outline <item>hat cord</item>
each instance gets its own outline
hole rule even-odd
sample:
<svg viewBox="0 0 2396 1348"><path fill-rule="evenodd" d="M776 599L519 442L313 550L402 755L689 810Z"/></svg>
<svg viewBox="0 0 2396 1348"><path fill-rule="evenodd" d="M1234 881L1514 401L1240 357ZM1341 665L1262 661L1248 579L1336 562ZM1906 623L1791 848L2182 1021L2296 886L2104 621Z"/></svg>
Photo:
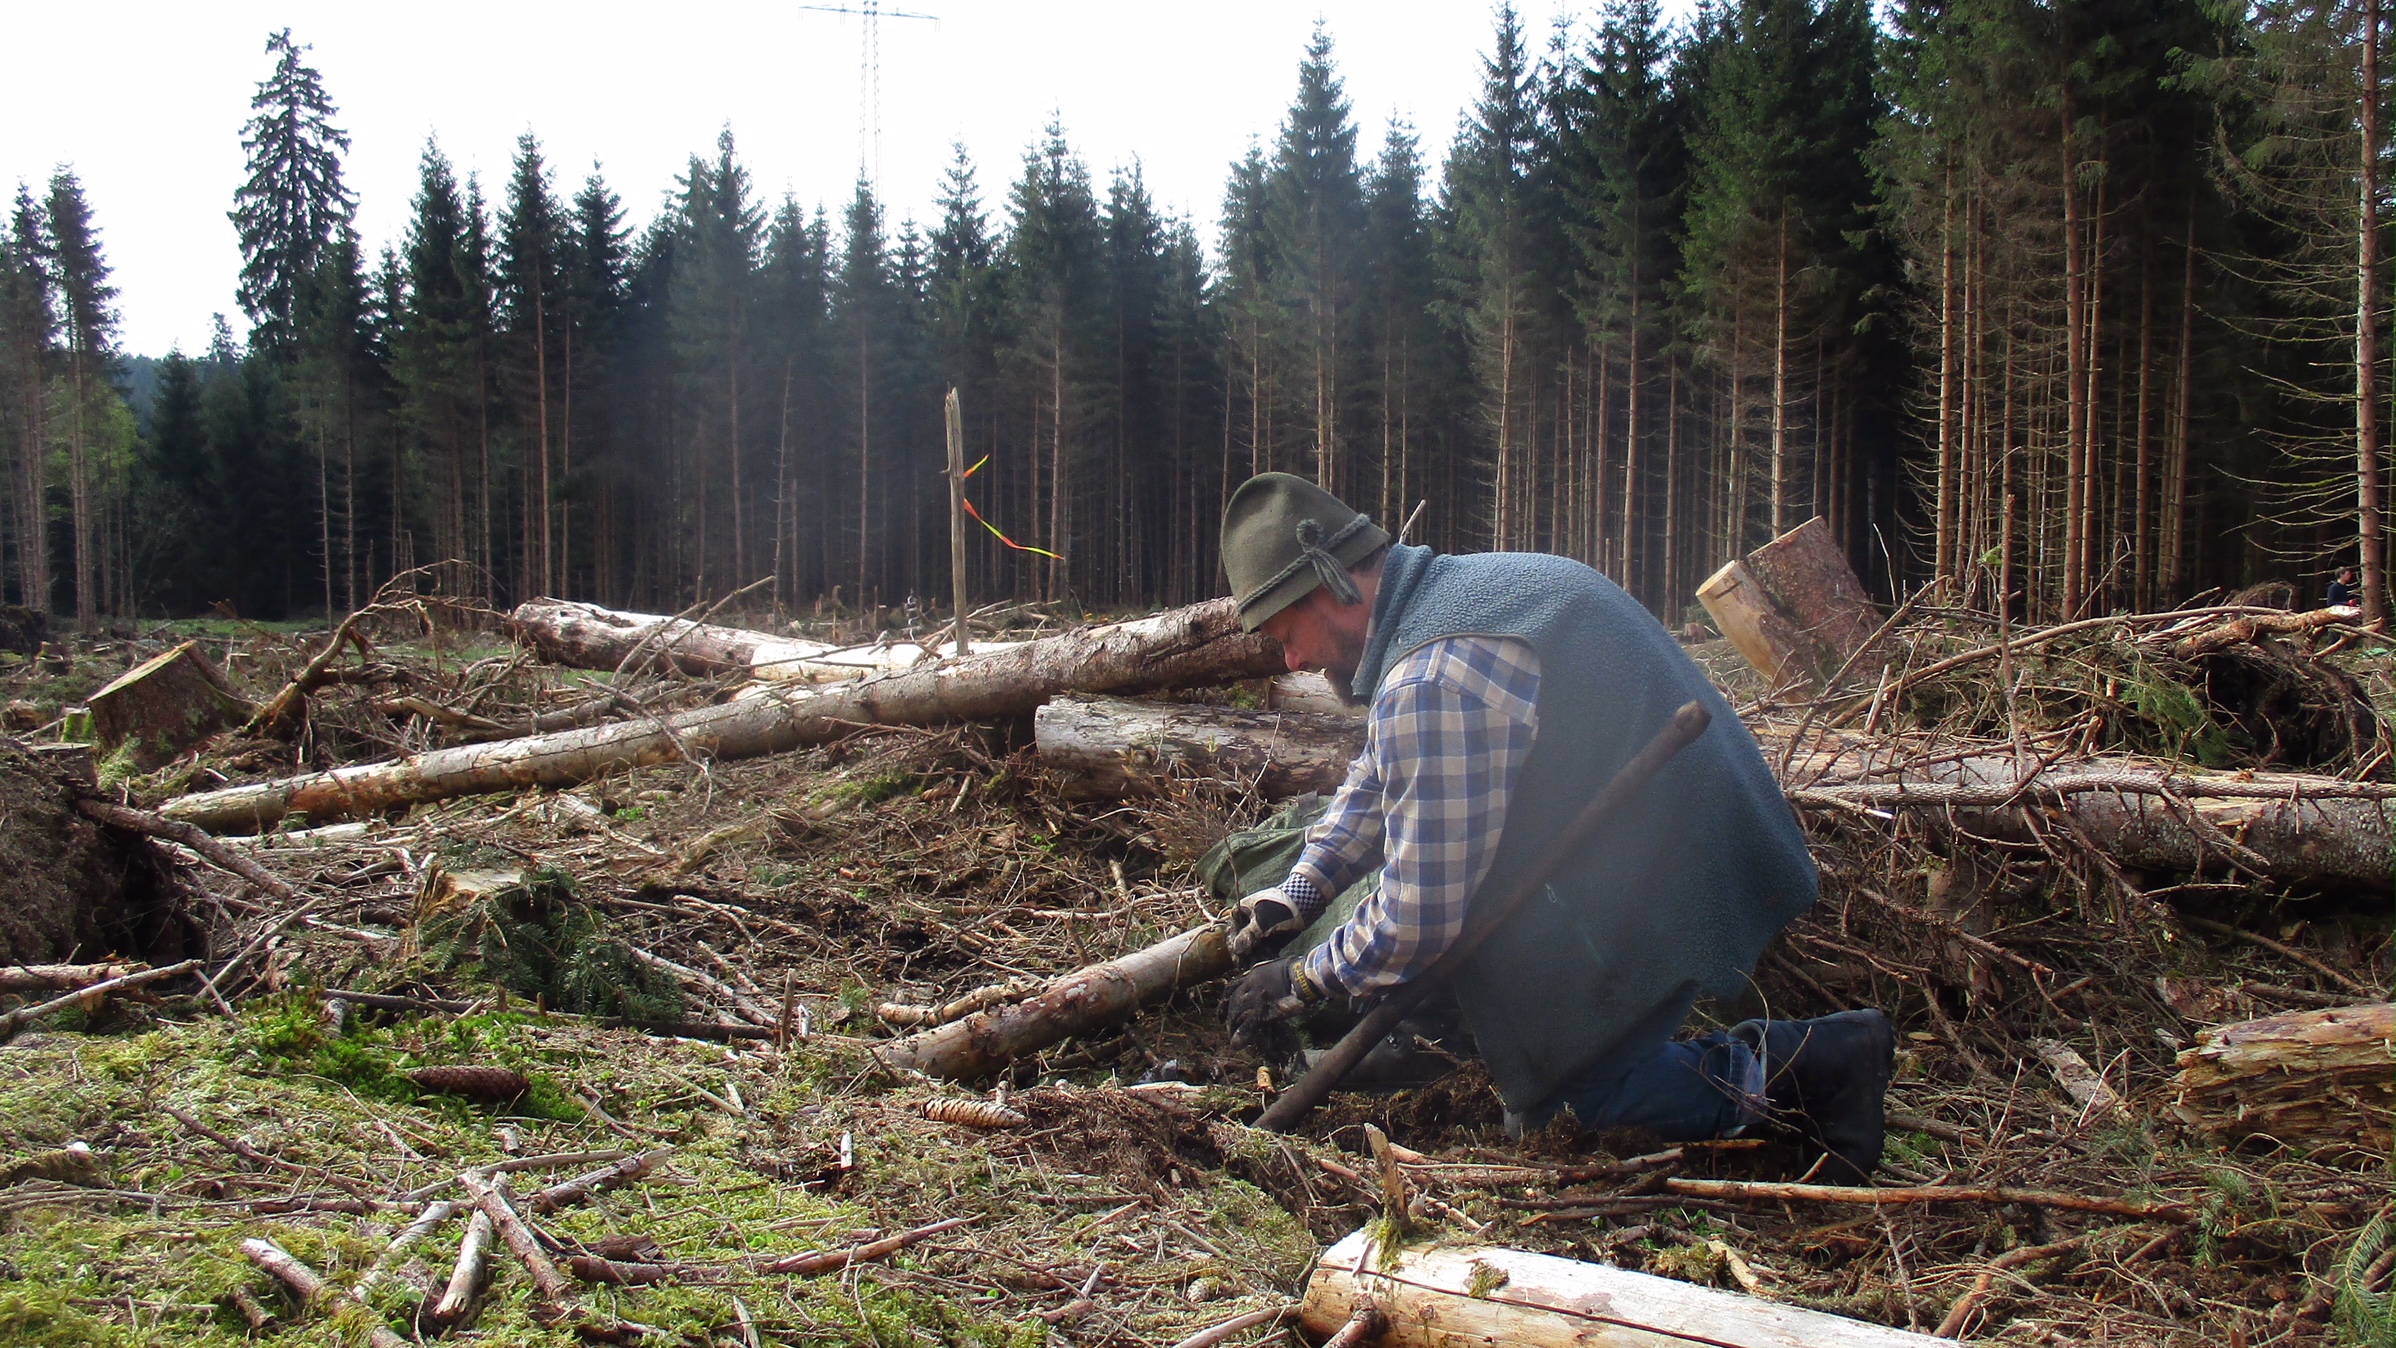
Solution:
<svg viewBox="0 0 2396 1348"><path fill-rule="evenodd" d="M1296 522L1295 535L1301 551L1300 562L1311 565L1320 581L1341 605L1355 605L1361 601L1361 593L1348 572L1326 548L1321 523L1307 517ZM1365 523L1365 517L1359 515L1331 541L1334 546L1356 531L1358 525Z"/></svg>

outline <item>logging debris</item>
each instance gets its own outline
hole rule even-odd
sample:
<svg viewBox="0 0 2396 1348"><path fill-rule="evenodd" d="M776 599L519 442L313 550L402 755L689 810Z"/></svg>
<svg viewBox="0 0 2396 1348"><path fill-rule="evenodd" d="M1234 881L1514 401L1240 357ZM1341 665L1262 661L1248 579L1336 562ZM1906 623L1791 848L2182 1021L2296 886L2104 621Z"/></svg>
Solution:
<svg viewBox="0 0 2396 1348"><path fill-rule="evenodd" d="M27 1161L84 1143L93 1163L0 1187L0 1326L55 1336L157 1331L228 1346L247 1335L245 1300L312 1330L356 1313L344 1306L298 1316L237 1242L272 1239L338 1289L358 1285L431 1201L466 1200L458 1176L556 1171L550 1191L522 1179L512 1207L565 1284L544 1298L493 1225L459 1323L507 1342L627 1336L630 1323L735 1343L921 1337L944 1341L1172 1342L1229 1319L1259 1342L1323 1248L1383 1211L1393 1173L1422 1232L1732 1288L1882 1326L1967 1324L1971 1333L2217 1346L2231 1325L2253 1342L2325 1343L2344 1286L2372 1290L2386 1151L2218 1133L2181 1115L2180 1058L2221 1023L2388 987L2385 895L2314 882L2275 859L2266 823L2211 812L2271 798L2191 795L2184 780L2325 779L2302 809L2385 807L2386 759L2306 762L2229 728L2217 763L2162 736L2120 675L2177 666L2178 644L2242 613L2013 634L2014 715L1987 719L1991 655L1897 688L1914 671L1994 641L1996 627L1931 598L1835 691L1775 692L1699 647L1788 766L1872 763L1800 786L1841 804L1800 804L1825 872L1825 901L1772 947L1750 1001L1703 1008L1714 1021L1882 1004L1904 1030L1886 1191L1934 1196L1873 1206L1704 1186L1784 1183L1809 1160L1762 1146L1655 1150L1556 1129L1511 1144L1477 1065L1397 1095L1338 1094L1304 1136L1265 1138L1242 1126L1292 1074L1224 1042L1212 986L1174 986L1142 1012L993 1065L1020 1125L985 1130L926 1117L924 1087L875 1060L908 1036L1023 1003L1062 976L1157 945L1221 914L1190 868L1205 845L1271 810L1257 774L1232 782L1208 754L1151 754L1135 795L1093 791L1042 760L1031 716L912 727L864 717L827 742L748 761L698 752L543 790L504 790L269 831L237 845L305 908L166 848L160 874L236 1015L187 978L92 1020L71 1005L0 1051L0 1114L26 1124L0 1161ZM151 772L111 771L117 797L152 813L178 795L448 747L566 713L636 727L755 688L726 672L566 670L512 644L489 613L459 604L360 620L373 648L332 661L284 740L224 733ZM2106 792L2063 774L2138 755L2148 804L2219 819L2199 869L2102 844L2069 805ZM479 1200L423 1229L365 1293L387 1326L434 1341ZM323 651L316 637L243 628L200 638L245 698L269 700ZM2221 650L2269 644L2349 678L2386 725L2385 676L2347 632L2262 623ZM1144 704L1183 716L1288 715L1275 685L1243 680ZM2088 1115L2038 1057L2041 1038L2078 1052L2130 1111ZM411 1074L458 1064L522 1073L521 1095L483 1102L429 1092ZM91 687L188 633L84 642L68 675ZM822 623L776 637L883 650L930 635ZM1069 622L1025 612L975 624L975 649L1063 632ZM26 963L172 961L104 942L28 957ZM271 1161L219 1147L148 1102L159 1081L176 1107ZM542 1196L671 1148L655 1165L548 1204ZM81 698L0 670L12 698ZM1939 764L1979 757L2003 771L1956 784ZM0 993L43 1002L73 985ZM1376 1165L1365 1124L1391 1140Z"/></svg>

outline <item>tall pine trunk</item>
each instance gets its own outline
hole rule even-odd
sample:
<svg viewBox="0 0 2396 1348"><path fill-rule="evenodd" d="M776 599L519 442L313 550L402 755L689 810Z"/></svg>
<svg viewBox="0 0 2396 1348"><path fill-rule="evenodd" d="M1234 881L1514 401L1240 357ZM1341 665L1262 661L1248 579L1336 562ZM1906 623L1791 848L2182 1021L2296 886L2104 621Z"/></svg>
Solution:
<svg viewBox="0 0 2396 1348"><path fill-rule="evenodd" d="M2363 9L2357 267L2358 290L2356 348L2357 526L2365 620L2384 623L2390 615L2386 556L2383 541L2382 469L2378 415L2378 311L2383 301L2378 210L2381 115L2379 92L2380 0L2364 0Z"/></svg>

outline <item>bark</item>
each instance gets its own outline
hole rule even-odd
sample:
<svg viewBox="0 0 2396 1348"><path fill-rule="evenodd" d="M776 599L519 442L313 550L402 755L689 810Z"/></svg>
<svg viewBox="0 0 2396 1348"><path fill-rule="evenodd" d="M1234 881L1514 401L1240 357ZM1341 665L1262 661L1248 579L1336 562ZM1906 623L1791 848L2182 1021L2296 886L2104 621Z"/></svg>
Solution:
<svg viewBox="0 0 2396 1348"><path fill-rule="evenodd" d="M1316 1338L1338 1333L1367 1301L1386 1322L1375 1342L1383 1348L1455 1348L1459 1345L1505 1343L1534 1348L1563 1348L1567 1345L1707 1345L1711 1348L1776 1348L1795 1343L1821 1348L1898 1348L1951 1342L1643 1273L1507 1248L1434 1242L1386 1250L1369 1227L1351 1234L1323 1254L1307 1282L1300 1324Z"/></svg>
<svg viewBox="0 0 2396 1348"><path fill-rule="evenodd" d="M886 1066L954 1080L973 1080L1004 1068L1020 1058L1078 1034L1115 1024L1180 988L1209 981L1231 971L1234 962L1225 923L1209 923L1112 961L1081 969L1052 982L1045 991L1020 1003L994 1008L875 1049Z"/></svg>
<svg viewBox="0 0 2396 1348"><path fill-rule="evenodd" d="M106 754L126 747L135 765L144 772L154 769L211 734L242 723L252 711L194 642L187 642L128 671L91 696L92 732Z"/></svg>
<svg viewBox="0 0 2396 1348"><path fill-rule="evenodd" d="M759 696L653 718L469 746L185 796L166 805L164 815L216 831L259 832L295 811L317 822L467 794L575 784L604 772L691 756L729 759L762 755L841 738L863 724L918 724L1024 716L1060 693L1130 692L1259 677L1285 669L1277 642L1241 630L1228 598L1149 617L1068 633L961 660L828 685L764 684Z"/></svg>
<svg viewBox="0 0 2396 1348"><path fill-rule="evenodd" d="M1746 556L1747 569L1809 642L1817 672L1827 676L1853 660L1875 634L1882 620L1825 521L1817 516Z"/></svg>
<svg viewBox="0 0 2396 1348"><path fill-rule="evenodd" d="M2383 546L2384 512L2377 384L2379 312L2384 301L2381 276L2378 172L2381 159L2381 100L2379 94L2380 0L2366 0L2363 16L2360 116L2361 135L2357 263L2358 293L2356 350L2357 526L2365 618L2386 625L2391 613Z"/></svg>
<svg viewBox="0 0 2396 1348"><path fill-rule="evenodd" d="M2262 1138L2277 1143L2362 1156L2385 1156L2390 1148L2392 1095L2389 1062L2396 1024L2389 1002L2274 1015L2207 1030L2196 1047L2181 1052L2171 1113L2206 1135L2226 1139Z"/></svg>
<svg viewBox="0 0 2396 1348"><path fill-rule="evenodd" d="M1079 788L1095 796L1152 794L1163 779L1192 775L1238 780L1270 800L1310 791L1327 792L1337 788L1362 740L1361 721L1351 717L1308 712L1242 711L1225 708L1077 697L1054 700L1035 712L1035 737L1042 760L1077 775Z"/></svg>

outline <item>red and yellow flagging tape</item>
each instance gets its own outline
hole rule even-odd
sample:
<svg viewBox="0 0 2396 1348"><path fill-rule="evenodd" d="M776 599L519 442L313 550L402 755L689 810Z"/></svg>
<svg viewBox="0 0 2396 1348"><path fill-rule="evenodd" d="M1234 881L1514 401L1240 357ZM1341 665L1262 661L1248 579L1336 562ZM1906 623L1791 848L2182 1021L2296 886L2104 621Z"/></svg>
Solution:
<svg viewBox="0 0 2396 1348"><path fill-rule="evenodd" d="M1063 560L1058 554L1039 547L1018 543L981 516L970 499L960 497L962 504L966 512L1004 545L1014 550L1032 553L1056 560ZM963 477L968 480L983 466L989 462L991 456L987 454L964 472Z"/></svg>

